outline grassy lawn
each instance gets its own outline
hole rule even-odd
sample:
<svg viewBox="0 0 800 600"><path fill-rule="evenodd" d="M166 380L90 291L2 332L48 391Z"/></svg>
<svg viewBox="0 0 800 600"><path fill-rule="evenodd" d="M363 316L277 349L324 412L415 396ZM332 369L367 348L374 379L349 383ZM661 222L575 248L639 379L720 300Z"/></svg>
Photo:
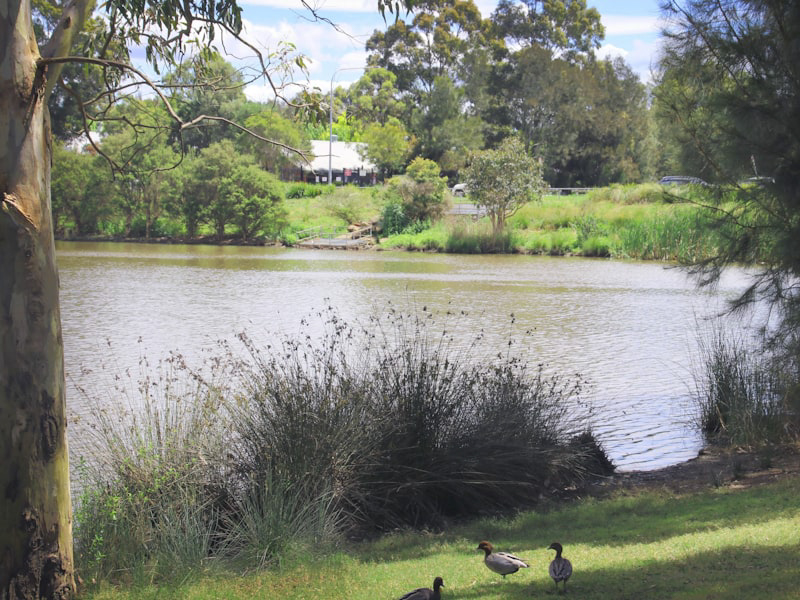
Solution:
<svg viewBox="0 0 800 600"><path fill-rule="evenodd" d="M182 577L179 581L156 585L140 584L127 588L102 587L83 592L82 597L98 599L147 598L226 599L277 598L304 599L391 599L419 586L431 586L434 576L444 577L443 598L482 600L557 597L546 570L554 553L546 548L553 541L560 541L575 570L568 584L568 597L591 599L706 599L797 598L800 575L800 478L795 476L780 482L746 489L710 488L700 493L679 496L663 491L635 493L618 492L610 499L587 499L548 511L525 513L514 518L485 520L454 527L442 534L420 533L396 534L334 552L289 557L269 571L253 572L211 570ZM508 550L528 560L531 567L504 579L486 569L476 545L482 538L492 541L498 550Z"/></svg>

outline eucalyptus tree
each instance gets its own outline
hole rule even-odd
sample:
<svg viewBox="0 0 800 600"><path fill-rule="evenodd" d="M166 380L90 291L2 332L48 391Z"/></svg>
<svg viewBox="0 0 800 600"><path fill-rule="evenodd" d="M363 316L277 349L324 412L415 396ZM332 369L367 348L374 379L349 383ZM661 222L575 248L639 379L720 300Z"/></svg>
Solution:
<svg viewBox="0 0 800 600"><path fill-rule="evenodd" d="M187 173L184 182L186 196L191 197L198 206L202 220L210 223L214 228L218 242L224 238L227 225L232 224L236 215L236 198L225 192L231 188L226 181L231 178L238 167L245 167L256 164L256 160L252 155L237 153L232 140L221 140L202 150L193 162L193 169L191 173Z"/></svg>
<svg viewBox="0 0 800 600"><path fill-rule="evenodd" d="M507 41L510 47L520 48L535 46L546 49L555 55L570 62L579 61L593 53L594 49L598 48L605 34L599 11L595 8L588 8L585 0L500 0L491 16L491 21L497 35Z"/></svg>
<svg viewBox="0 0 800 600"><path fill-rule="evenodd" d="M401 172L406 164L412 150L413 141L410 135L398 118L391 118L384 124L374 122L367 125L362 136L365 146L359 151L364 159L371 160L379 169L382 175L386 176Z"/></svg>
<svg viewBox="0 0 800 600"><path fill-rule="evenodd" d="M108 78L117 78L121 74L106 71L99 65L88 63L75 62L63 64L60 75L48 99L48 105L53 136L62 140L70 140L80 135L84 130L84 109L95 111L99 109L103 92L109 83ZM86 19L83 30L76 34L73 53L88 54L92 45L98 44L98 39L105 39L105 57L123 62L128 56L127 49L119 38L107 38L106 22L101 16L94 16ZM37 41L40 45L44 45L55 32L62 14L62 3L48 0L31 0L33 23Z"/></svg>
<svg viewBox="0 0 800 600"><path fill-rule="evenodd" d="M0 259L0 440L0 490L0 598L67 598L75 592L65 404L64 367L50 193L51 129L48 102L67 64L97 65L105 69L103 93L76 103L84 123L104 115L99 105L110 107L132 80L121 77L136 77L164 101L168 101L161 88L132 65L108 54L114 42L143 45L146 58L154 64L177 64L189 48L210 48L221 31L241 38L242 14L235 0L196 3L173 0L110 0L104 4L106 29L81 47L78 40L96 6L96 0L53 1L60 11L50 32L37 40L31 0L1 0L0 5ZM171 129L180 134L203 121L219 119L213 115L180 116L171 108ZM269 61L257 47L242 40L253 54L263 76L270 80ZM414 2L377 0L379 10L397 10ZM122 166L108 156L115 169ZM276 96L283 97L276 85Z"/></svg>
<svg viewBox="0 0 800 600"><path fill-rule="evenodd" d="M758 299L766 300L781 315L773 340L792 352L796 366L798 358L797 330L800 325L800 252L797 245L800 238L800 48L800 6L795 0L689 0L663 2L662 7L668 26L655 99L662 118L662 131L674 131L681 143L692 147L695 163L684 162L684 167L704 168L719 182L736 182L746 176L765 176L761 185L737 186L734 205L719 202L712 209L729 236L715 257L696 266L702 283L715 283L729 264L753 265L755 276L734 306L743 307Z"/></svg>
<svg viewBox="0 0 800 600"><path fill-rule="evenodd" d="M198 56L170 71L165 78L169 99L176 112L183 121L189 121L196 115L214 115L232 121L239 115L235 115L237 108L246 103L244 88L246 82L242 73L217 53L212 53L210 57ZM227 126L227 121L216 119L200 121L181 132L181 142L197 151L232 135ZM199 80L203 85L195 85Z"/></svg>
<svg viewBox="0 0 800 600"><path fill-rule="evenodd" d="M367 69L360 79L349 87L346 94L346 109L348 114L358 119L365 124L376 123L384 126L391 118L402 119L407 112L407 104L402 100L400 91L397 87L397 76L389 70L382 68Z"/></svg>
<svg viewBox="0 0 800 600"><path fill-rule="evenodd" d="M310 139L306 130L293 120L285 116L273 106L266 107L262 106L259 112L247 118L244 122L247 128L258 133L261 137L282 144L266 143L259 139L246 135L240 137L239 145L249 154L256 156L261 166L269 172L279 175L282 169L292 166L303 160L298 153L308 156L311 150ZM293 151L286 149L291 147Z"/></svg>
<svg viewBox="0 0 800 600"><path fill-rule="evenodd" d="M546 178L555 187L606 185L612 182L640 181L646 170L647 157L643 149L648 135L648 111L646 90L636 74L620 59L613 61L601 61L591 58L579 65L554 56L545 48L530 46L516 52L493 72L493 82L506 93L496 98L482 113L498 130L504 126L518 134L528 150L544 160Z"/></svg>
<svg viewBox="0 0 800 600"><path fill-rule="evenodd" d="M51 186L52 192L52 211L55 231L63 233L68 222L72 225L71 233L77 236L97 233L101 220L110 214L112 207L109 201L113 194L112 185L105 171L97 165L97 158L94 154L80 152L66 147L61 143L55 142L53 146L53 161Z"/></svg>
<svg viewBox="0 0 800 600"><path fill-rule="evenodd" d="M134 222L140 220L144 228L135 234L149 239L155 222L165 210L175 206L181 194L181 177L176 169L183 157L169 144L170 132L170 116L160 101L153 99L129 99L121 103L108 115L113 118L104 127L106 134L97 144L105 156L113 156L120 167L115 175L105 165L100 165L108 179L116 188L113 198L118 213L122 213L124 224L124 235L131 236ZM126 125L134 121L137 126L132 128Z"/></svg>
<svg viewBox="0 0 800 600"><path fill-rule="evenodd" d="M489 20L483 18L473 0L421 0L415 3L414 19L409 24L400 18L384 32L375 31L366 44L369 64L387 69L396 75L398 88L402 92L409 93L416 98L432 91L436 78L445 76L456 82L464 81L465 57L476 49L492 43Z"/></svg>
<svg viewBox="0 0 800 600"><path fill-rule="evenodd" d="M448 76L437 77L429 94L425 95L414 109L411 116L411 131L416 137L416 154L428 159L438 162L448 153L455 152L464 158L469 151L483 147L483 139L480 122L468 115L463 90L459 89Z"/></svg>
<svg viewBox="0 0 800 600"><path fill-rule="evenodd" d="M560 183L569 186L603 186L613 183L640 182L647 171L648 159L645 149L649 131L647 115L648 111L646 90L640 79L622 59L593 61L578 70L580 74L579 97L570 112L578 118L574 120L574 146L561 149L562 160L552 164L560 175Z"/></svg>
<svg viewBox="0 0 800 600"><path fill-rule="evenodd" d="M286 212L283 202L283 192L282 185L276 177L253 164L237 164L228 177L224 177L220 183L220 198L224 198L232 207L232 222L238 226L240 234L245 242L262 233L275 234L285 225Z"/></svg>

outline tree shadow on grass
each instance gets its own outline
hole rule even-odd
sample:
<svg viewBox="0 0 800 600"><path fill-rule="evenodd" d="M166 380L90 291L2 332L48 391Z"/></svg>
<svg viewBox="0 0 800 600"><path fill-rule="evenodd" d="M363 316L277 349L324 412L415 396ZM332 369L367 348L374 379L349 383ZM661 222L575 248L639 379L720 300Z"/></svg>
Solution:
<svg viewBox="0 0 800 600"><path fill-rule="evenodd" d="M522 573L513 580L480 582L464 587L451 583L443 596L447 600L460 600L494 598L509 600L536 598L579 598L583 600L664 600L746 600L762 597L772 600L797 599L800 576L800 543L789 547L749 549L745 548L727 548L723 550L699 553L688 558L653 562L645 567L627 568L610 568L591 571L582 570L580 564L575 564L575 571L567 586L568 594L556 593L554 584L547 574L545 566L532 573Z"/></svg>
<svg viewBox="0 0 800 600"><path fill-rule="evenodd" d="M800 477L774 485L742 490L721 489L708 493L687 495L676 497L667 493L646 493L600 501L590 500L545 513L527 513L512 521L480 521L466 527L460 531L462 536L503 540L504 545L515 548L545 547L554 540L569 540L571 544L582 543L589 545L600 543L611 546L624 546L634 543L649 543L693 533L729 527L734 523L738 526L762 523L773 519L796 516L798 512L797 498L800 493Z"/></svg>
<svg viewBox="0 0 800 600"><path fill-rule="evenodd" d="M764 597L771 599L798 598L798 583L800 579L800 543L789 547L752 549L736 547L710 552L703 552L685 559L654 562L645 567L604 569L587 572L580 570L580 565L575 565L575 572L568 586L571 595L587 600L613 598L617 600L649 598L692 599L696 598L728 600ZM528 591L537 594L554 590L552 581L547 581L547 585L536 581Z"/></svg>
<svg viewBox="0 0 800 600"><path fill-rule="evenodd" d="M463 545L465 553L473 554L478 542L483 539L491 540L501 550L521 553L546 547L555 540L571 544L600 545L622 547L632 544L650 543L682 535L739 525L755 524L782 517L792 517L798 514L797 498L800 494L800 478L793 478L773 485L741 490L723 489L705 493L675 497L667 493L645 493L602 500L587 500L550 511L525 513L516 518L479 520L467 525L456 526L441 533L403 533L387 536L365 547L363 554L356 549L356 556L367 562L381 562L419 559L439 553L445 545Z"/></svg>

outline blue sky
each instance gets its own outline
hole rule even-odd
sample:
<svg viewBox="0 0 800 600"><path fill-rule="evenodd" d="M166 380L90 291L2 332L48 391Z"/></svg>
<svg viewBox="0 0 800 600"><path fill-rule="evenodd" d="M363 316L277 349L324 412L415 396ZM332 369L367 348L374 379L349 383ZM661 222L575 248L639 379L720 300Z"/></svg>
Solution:
<svg viewBox="0 0 800 600"><path fill-rule="evenodd" d="M285 78L316 86L325 92L329 92L332 76L335 86L348 84L358 79L366 62L364 44L375 29L385 29L386 25L378 13L376 0L307 0L308 4L314 7L319 15L339 25L341 33L325 22L313 22L309 11L304 9L300 0L241 0L247 38L263 52L276 52L281 42L289 42L308 58L308 77L296 73ZM644 81L648 81L650 66L658 48L658 0L588 0L587 4L600 10L606 33L600 55L621 55ZM266 87L254 84L248 87L247 95L253 99L266 100L272 95ZM496 5L497 0L475 0L484 17L488 17ZM227 51L241 57L244 50L228 44Z"/></svg>

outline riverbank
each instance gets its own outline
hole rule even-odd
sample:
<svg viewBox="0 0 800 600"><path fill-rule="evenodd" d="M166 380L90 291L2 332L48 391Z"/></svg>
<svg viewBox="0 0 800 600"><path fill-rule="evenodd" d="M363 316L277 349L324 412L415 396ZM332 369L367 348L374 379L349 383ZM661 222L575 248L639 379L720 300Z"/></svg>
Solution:
<svg viewBox="0 0 800 600"><path fill-rule="evenodd" d="M770 484L789 478L800 477L800 448L792 446L768 450L752 451L712 447L705 448L693 459L656 470L619 472L594 488L594 493L601 496L609 491L635 491L663 489L675 494L693 493L705 491L714 488L729 487L733 489L741 489Z"/></svg>

